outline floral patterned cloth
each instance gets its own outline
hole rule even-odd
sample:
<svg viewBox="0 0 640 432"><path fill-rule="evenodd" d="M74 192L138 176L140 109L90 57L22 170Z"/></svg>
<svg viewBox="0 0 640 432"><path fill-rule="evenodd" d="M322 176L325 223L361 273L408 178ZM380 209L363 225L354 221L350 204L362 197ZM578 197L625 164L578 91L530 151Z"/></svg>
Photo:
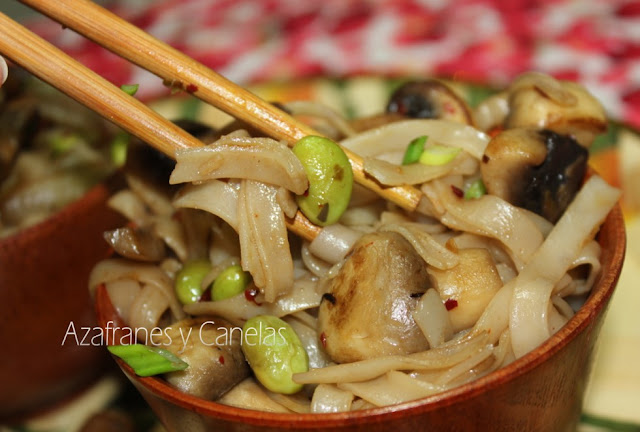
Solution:
<svg viewBox="0 0 640 432"><path fill-rule="evenodd" d="M603 102L612 117L640 126L640 2L625 0L456 0L335 0L313 1L287 0L113 0L112 9L119 15L238 83L246 84L275 79L286 79L325 74L340 76L377 73L387 75L438 75L502 85L524 71L539 70L557 77L581 81ZM116 84L141 83L140 97L153 97L167 93L158 79L52 22L36 22L32 28Z"/></svg>

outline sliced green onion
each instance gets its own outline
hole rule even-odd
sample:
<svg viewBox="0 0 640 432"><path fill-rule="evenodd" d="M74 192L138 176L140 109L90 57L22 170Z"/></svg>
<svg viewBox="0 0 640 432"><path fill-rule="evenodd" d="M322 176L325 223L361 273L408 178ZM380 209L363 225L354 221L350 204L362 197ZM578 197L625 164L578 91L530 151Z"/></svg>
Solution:
<svg viewBox="0 0 640 432"><path fill-rule="evenodd" d="M54 156L59 156L66 153L72 149L77 145L81 138L74 134L58 133L59 134L52 135L49 139L49 145Z"/></svg>
<svg viewBox="0 0 640 432"><path fill-rule="evenodd" d="M137 92L139 88L139 84L125 84L120 87L125 93L126 93L131 96L134 96Z"/></svg>
<svg viewBox="0 0 640 432"><path fill-rule="evenodd" d="M412 140L407 147L402 161L402 165L407 165L418 162L424 150L424 146L428 138L427 136L421 136Z"/></svg>
<svg viewBox="0 0 640 432"><path fill-rule="evenodd" d="M444 165L454 160L456 156L460 153L461 149L457 147L453 147L441 145L433 145L425 148L419 159L419 162L425 165L437 166Z"/></svg>
<svg viewBox="0 0 640 432"><path fill-rule="evenodd" d="M464 193L464 199L476 199L481 197L486 194L486 188L481 178L471 183L467 188Z"/></svg>
<svg viewBox="0 0 640 432"><path fill-rule="evenodd" d="M110 154L112 163L117 167L123 166L126 162L127 150L129 144L130 138L129 134L123 131L117 134L112 141L110 145Z"/></svg>
<svg viewBox="0 0 640 432"><path fill-rule="evenodd" d="M169 351L161 348L139 344L132 344L130 345L116 345L108 346L107 349L114 355L120 358L133 369L136 374L143 377L152 376L169 372L184 370L189 365Z"/></svg>

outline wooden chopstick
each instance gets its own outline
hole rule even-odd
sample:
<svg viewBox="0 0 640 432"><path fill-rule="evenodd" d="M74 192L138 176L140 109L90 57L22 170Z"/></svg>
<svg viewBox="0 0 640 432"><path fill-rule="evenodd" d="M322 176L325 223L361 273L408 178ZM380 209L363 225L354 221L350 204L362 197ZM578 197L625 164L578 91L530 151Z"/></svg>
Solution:
<svg viewBox="0 0 640 432"><path fill-rule="evenodd" d="M17 23L4 14L0 13L0 53L36 76L55 87L137 137L173 158L177 149L189 148L203 146L202 142L109 82L81 64L54 46ZM313 224L298 212L294 218L287 221L288 229L308 240L312 240L320 232L320 228Z"/></svg>
<svg viewBox="0 0 640 432"><path fill-rule="evenodd" d="M151 36L142 30L89 0L19 0L24 4L43 13L67 27L76 31L122 57L157 75L164 80L178 85L204 101L249 124L271 137L293 143L307 135L320 135L319 133L241 87L226 79L200 63ZM411 211L417 210L422 196L421 191L411 186L384 187L364 173L362 158L348 150L344 149L352 165L355 181L402 208Z"/></svg>

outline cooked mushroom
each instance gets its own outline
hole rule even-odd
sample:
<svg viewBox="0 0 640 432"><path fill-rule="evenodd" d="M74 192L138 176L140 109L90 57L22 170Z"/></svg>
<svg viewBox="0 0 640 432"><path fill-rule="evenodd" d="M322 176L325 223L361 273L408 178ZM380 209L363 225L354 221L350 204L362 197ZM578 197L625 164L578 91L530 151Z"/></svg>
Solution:
<svg viewBox="0 0 640 432"><path fill-rule="evenodd" d="M249 376L250 370L241 349L241 328L233 327L227 322L219 318L207 317L198 317L180 321L165 328L161 336L153 338L153 343L172 352L190 365L185 370L167 373L165 376L168 382L176 387L181 391L208 400L216 400L237 384Z"/></svg>
<svg viewBox="0 0 640 432"><path fill-rule="evenodd" d="M558 134L550 130L537 130L520 128L502 131L491 140L486 149L481 166L482 177L488 193L499 196L511 203L535 212L555 223L573 199L583 181L587 166L588 151L570 136Z"/></svg>
<svg viewBox="0 0 640 432"><path fill-rule="evenodd" d="M582 85L567 81L558 81L549 76L536 73L530 73L522 76L512 84L509 90L509 113L505 121L505 128L524 127L535 127L539 129L549 129L561 134L571 135L577 142L588 148L596 136L606 131L607 123L605 112L601 104Z"/></svg>
<svg viewBox="0 0 640 432"><path fill-rule="evenodd" d="M431 267L427 269L434 287L438 292L449 312L449 316L454 333L470 327L476 322L502 284L501 279L489 251L481 248L459 249L459 264L451 269L442 270Z"/></svg>
<svg viewBox="0 0 640 432"><path fill-rule="evenodd" d="M354 246L353 251L330 284L329 291L324 296L319 309L318 326L321 340L332 360L341 363L394 354L405 354L427 349L429 344L411 316L420 295L425 292L429 285L425 262L420 258L408 241L395 232L366 233Z"/></svg>
<svg viewBox="0 0 640 432"><path fill-rule="evenodd" d="M413 118L425 118L444 119L466 124L472 124L472 115L467 105L453 90L443 83L437 80L433 80L415 81L411 81L404 84L397 89L392 95L386 109L387 113L394 113Z"/></svg>
<svg viewBox="0 0 640 432"><path fill-rule="evenodd" d="M137 260L150 262L159 261L165 257L166 250L164 241L153 233L149 228L143 227L134 228L132 227L123 227L104 232L103 236L109 245L121 256Z"/></svg>

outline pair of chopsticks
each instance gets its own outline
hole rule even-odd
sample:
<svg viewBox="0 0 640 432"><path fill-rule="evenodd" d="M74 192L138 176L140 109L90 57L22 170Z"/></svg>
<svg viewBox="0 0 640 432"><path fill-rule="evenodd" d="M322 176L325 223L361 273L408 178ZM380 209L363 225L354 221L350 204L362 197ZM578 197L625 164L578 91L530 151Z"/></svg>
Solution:
<svg viewBox="0 0 640 432"><path fill-rule="evenodd" d="M89 0L19 0L24 4L38 11L168 82L176 83L200 99L243 121L275 139L286 141L291 145L304 136L320 134L247 90L235 84L198 62L157 39ZM175 150L203 146L201 142L139 101L84 66L51 44L0 12L0 53L17 64L165 154L175 158ZM383 187L364 173L362 158L344 148L352 166L355 181L402 208L415 211L423 194L412 186ZM310 240L321 230L299 213L294 219L288 222L289 229Z"/></svg>

